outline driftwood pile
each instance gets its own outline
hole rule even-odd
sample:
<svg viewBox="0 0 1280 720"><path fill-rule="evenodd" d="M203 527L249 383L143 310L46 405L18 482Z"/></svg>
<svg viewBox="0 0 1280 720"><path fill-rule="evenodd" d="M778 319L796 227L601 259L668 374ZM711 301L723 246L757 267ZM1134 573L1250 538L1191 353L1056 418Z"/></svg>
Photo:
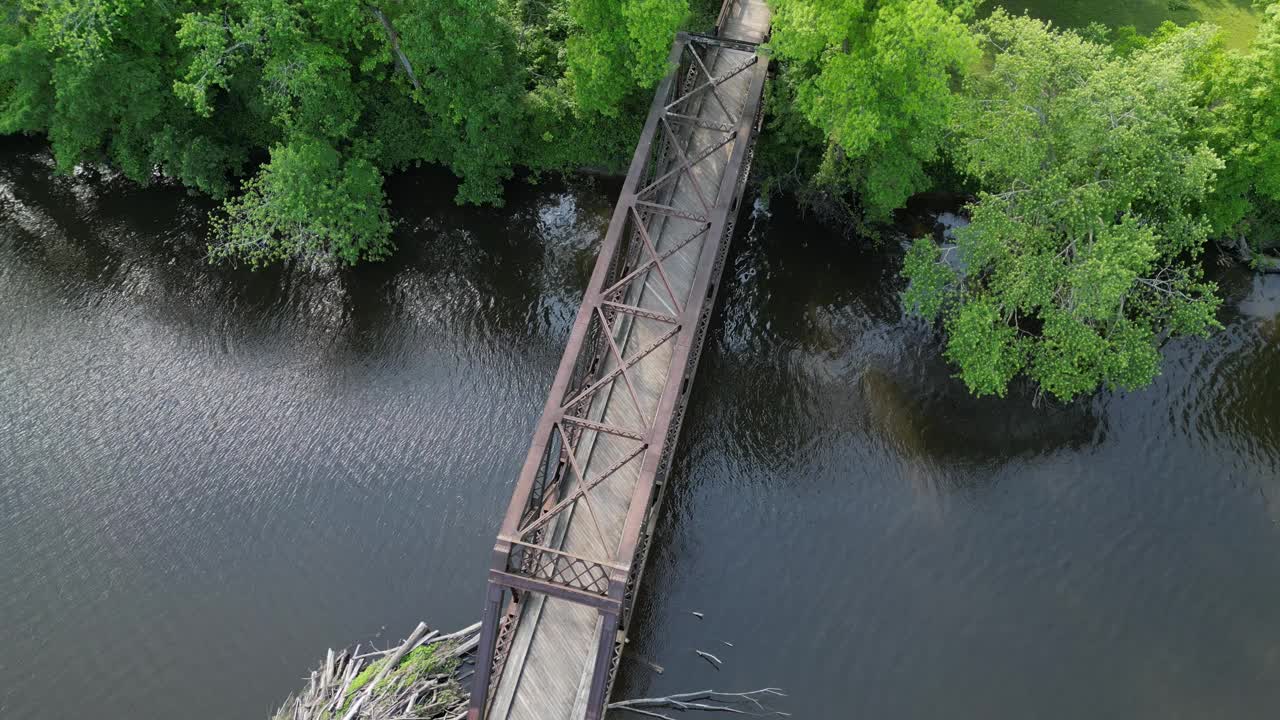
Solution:
<svg viewBox="0 0 1280 720"><path fill-rule="evenodd" d="M360 646L336 654L331 648L320 667L311 672L306 689L288 698L271 720L459 720L465 717L469 695L464 684L471 671L464 664L479 643L479 623L455 633L442 635L421 623L401 645L385 650L360 653Z"/></svg>
<svg viewBox="0 0 1280 720"><path fill-rule="evenodd" d="M331 648L320 667L311 672L306 689L286 700L271 720L464 720L469 700L469 679L473 674L474 652L479 642L480 623L444 636L420 623L411 635L397 647L360 654L360 646L336 654ZM752 717L789 717L788 713L772 710L764 701L786 697L778 688L764 688L745 692L698 691L667 696L616 701L607 706L611 717L631 714L663 720L676 720L662 711L720 713ZM698 654L719 667L720 659L699 649Z"/></svg>

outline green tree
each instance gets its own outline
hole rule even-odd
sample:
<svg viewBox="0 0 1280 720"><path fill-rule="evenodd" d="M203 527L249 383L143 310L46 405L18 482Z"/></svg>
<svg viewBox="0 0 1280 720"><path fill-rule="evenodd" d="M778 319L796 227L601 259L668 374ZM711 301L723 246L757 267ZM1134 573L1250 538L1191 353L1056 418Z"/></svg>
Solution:
<svg viewBox="0 0 1280 720"><path fill-rule="evenodd" d="M515 151L525 119L523 100L527 75L518 59L515 23L502 4L487 0L432 0L415 4L395 21L403 30L404 51L414 65L413 94L428 122L430 145L426 159L447 164L463 181L458 191L458 202L501 204L500 182L510 177L516 160Z"/></svg>
<svg viewBox="0 0 1280 720"><path fill-rule="evenodd" d="M583 111L615 116L625 100L637 90L650 88L667 73L666 60L676 31L689 15L688 0L566 0L571 29L565 45L567 60L567 79L571 84L578 107Z"/></svg>
<svg viewBox="0 0 1280 720"><path fill-rule="evenodd" d="M376 167L358 154L346 159L329 144L311 139L273 147L270 161L243 186L243 194L227 201L224 213L215 217L211 226L215 242L208 247L211 259L236 258L258 267L280 259L333 260L347 264L384 258L390 251L390 225L382 188L382 177Z"/></svg>
<svg viewBox="0 0 1280 720"><path fill-rule="evenodd" d="M1262 245L1280 245L1280 4L1273 4L1264 10L1258 34L1251 48L1245 53L1224 53L1204 67L1205 95L1201 102L1212 111L1206 126L1206 139L1224 159L1225 166L1216 189L1206 206L1216 234L1252 238L1255 248Z"/></svg>
<svg viewBox="0 0 1280 720"><path fill-rule="evenodd" d="M172 82L171 94L182 99L198 116L237 127L259 146L271 146L270 160L241 185L241 195L228 199L214 219L210 257L243 259L254 265L291 257L328 257L348 264L384 256L390 247L390 231L372 144L357 140L369 99L369 90L394 72L391 60L365 51L380 37L374 20L361 5L327 0L234 0L211 9L181 15L175 33L186 60L184 71Z"/></svg>
<svg viewBox="0 0 1280 720"><path fill-rule="evenodd" d="M593 105L590 79L574 81L570 73L570 64L582 62L584 58L568 48L580 42L587 51L594 49L582 22L575 19L571 10L578 7L567 1L515 0L521 63L527 70L529 88L524 100L527 122L519 143L521 164L535 171L588 168L619 172L624 171L641 128L649 96L627 73L619 74L614 92L607 92Z"/></svg>
<svg viewBox="0 0 1280 720"><path fill-rule="evenodd" d="M640 122L646 92L667 70L666 59L674 31L689 18L689 0L217 0L0 0L0 133L45 133L61 172L85 163L107 162L142 184L165 175L225 201L215 220L210 256L259 264L294 257L352 263L385 257L392 244L381 182L385 174L424 162L446 165L460 178L456 199L466 203L501 203L501 186L519 163L538 171L621 166L629 156Z"/></svg>
<svg viewBox="0 0 1280 720"><path fill-rule="evenodd" d="M31 16L19 3L12 0L0 3L0 135L38 132L46 128L53 103L52 88L50 84L50 57L43 47L29 39Z"/></svg>
<svg viewBox="0 0 1280 720"><path fill-rule="evenodd" d="M1201 91L1196 71L1215 42L1212 28L1183 29L1124 57L1070 32L1054 32L1040 21L997 12L979 26L983 40L997 52L991 72L971 78L956 115L955 162L986 189L970 207L972 224L957 233L958 262L943 265L939 248L927 239L915 243L903 268L911 284L903 299L907 307L931 320L941 318L948 336L946 354L973 393L1002 395L1013 377L1023 374L1063 401L1101 387L1129 389L1148 385L1159 372L1159 345L1170 336L1206 333L1216 325L1216 286L1203 280L1199 258L1211 226L1199 210L1223 162L1194 136L1205 111L1194 102Z"/></svg>
<svg viewBox="0 0 1280 720"><path fill-rule="evenodd" d="M228 189L227 173L244 162L249 149L225 135L224 130L186 110L168 89L178 64L173 27L176 14L191 6L181 0L163 4L131 0L23 0L0 11L9 20L0 31L0 132L43 132L48 134L58 168L65 172L84 162L110 162L135 182L148 183L159 173L179 177L186 183L216 194Z"/></svg>
<svg viewBox="0 0 1280 720"><path fill-rule="evenodd" d="M427 0L378 6L323 0L236 0L218 9L184 15L176 35L191 59L173 90L203 117L244 116L265 127L245 128L262 144L272 144L271 161L242 187L244 195L227 201L212 256L245 259L255 264L287 257L325 255L349 264L385 256L391 244L379 173L426 161L447 164L462 180L457 195L458 202L500 202L500 182L511 175L515 147L523 125L523 74L518 63L512 20L501 4L479 0ZM307 183L324 190L314 194ZM365 217L357 217L363 202Z"/></svg>
<svg viewBox="0 0 1280 720"><path fill-rule="evenodd" d="M928 166L938 159L955 101L952 83L979 59L978 45L963 21L971 9L967 2L948 8L936 0L777 0L770 47L788 67L784 79L795 87L782 93L793 97L796 109L824 134L826 145L816 179L819 184L851 189L857 195L869 219L882 222L911 195L929 187Z"/></svg>

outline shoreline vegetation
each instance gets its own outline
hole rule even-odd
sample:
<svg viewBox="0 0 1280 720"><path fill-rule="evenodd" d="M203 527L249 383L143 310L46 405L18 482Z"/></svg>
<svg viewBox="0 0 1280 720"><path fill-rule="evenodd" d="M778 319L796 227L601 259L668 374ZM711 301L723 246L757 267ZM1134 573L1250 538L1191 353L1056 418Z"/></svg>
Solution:
<svg viewBox="0 0 1280 720"><path fill-rule="evenodd" d="M1198 23L1213 25L1222 29L1227 46L1232 49L1245 50L1252 43L1259 29L1259 16L1251 0L1070 0L1011 0L1007 2L987 3L987 9L1002 5L1011 13L1025 13L1067 29L1085 30L1094 24L1110 27L1133 27L1136 32L1149 36L1167 21L1182 26Z"/></svg>
<svg viewBox="0 0 1280 720"><path fill-rule="evenodd" d="M773 0L773 35L763 49L775 58L753 169L764 197L786 192L823 220L861 237L878 238L912 197L941 190L972 198L950 249L921 238L905 259L903 305L946 337L945 355L973 394L1004 396L1012 383L1027 383L1062 403L1101 391L1146 388L1160 372L1165 341L1216 332L1220 292L1202 273L1206 245L1212 242L1260 271L1280 269L1280 7L1278 0L1083 0L1073 3L959 0ZM719 0L415 0L411 2L334 3L327 0L174 0L0 0L0 133L47 137L59 172L104 162L139 184L170 178L221 203L210 217L208 260L260 267L275 263L328 269L384 259L394 251L392 217L383 183L388 175L424 164L446 167L458 178L458 203L499 205L513 176L625 167L676 30L707 31Z"/></svg>

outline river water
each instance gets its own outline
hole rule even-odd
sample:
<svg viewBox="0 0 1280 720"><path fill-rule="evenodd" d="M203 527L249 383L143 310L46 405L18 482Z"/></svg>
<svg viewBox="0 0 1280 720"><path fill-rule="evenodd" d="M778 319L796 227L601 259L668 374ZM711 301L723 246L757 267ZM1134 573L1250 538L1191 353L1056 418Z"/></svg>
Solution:
<svg viewBox="0 0 1280 720"><path fill-rule="evenodd" d="M55 178L40 146L9 141L0 150L0 718L264 719L327 647L400 638L420 619L449 629L477 617L493 536L555 369L617 187L606 180L513 185L503 210L455 208L452 181L429 173L396 179L389 191L401 213L394 259L353 271L245 270L203 264L205 202L174 188L139 189L104 173ZM1217 266L1226 329L1207 341L1178 341L1167 347L1164 373L1152 388L1067 406L1036 406L1023 388L1004 399L971 399L938 357L938 339L898 311L895 251L847 241L780 204L742 224L693 398L632 644L635 659L625 662L619 695L779 686L791 694L775 705L799 718L1273 719L1280 704L1280 281ZM693 652L699 648L724 660L718 671Z"/></svg>

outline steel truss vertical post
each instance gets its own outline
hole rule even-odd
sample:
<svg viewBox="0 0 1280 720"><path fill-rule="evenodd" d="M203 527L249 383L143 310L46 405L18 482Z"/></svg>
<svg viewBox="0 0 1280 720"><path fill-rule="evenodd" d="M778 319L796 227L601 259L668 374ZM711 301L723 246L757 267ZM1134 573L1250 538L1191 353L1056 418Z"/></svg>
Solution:
<svg viewBox="0 0 1280 720"><path fill-rule="evenodd" d="M472 692L466 720L481 720L492 680L492 668L500 616L503 587L489 582L485 607L482 619L482 629L479 641Z"/></svg>

